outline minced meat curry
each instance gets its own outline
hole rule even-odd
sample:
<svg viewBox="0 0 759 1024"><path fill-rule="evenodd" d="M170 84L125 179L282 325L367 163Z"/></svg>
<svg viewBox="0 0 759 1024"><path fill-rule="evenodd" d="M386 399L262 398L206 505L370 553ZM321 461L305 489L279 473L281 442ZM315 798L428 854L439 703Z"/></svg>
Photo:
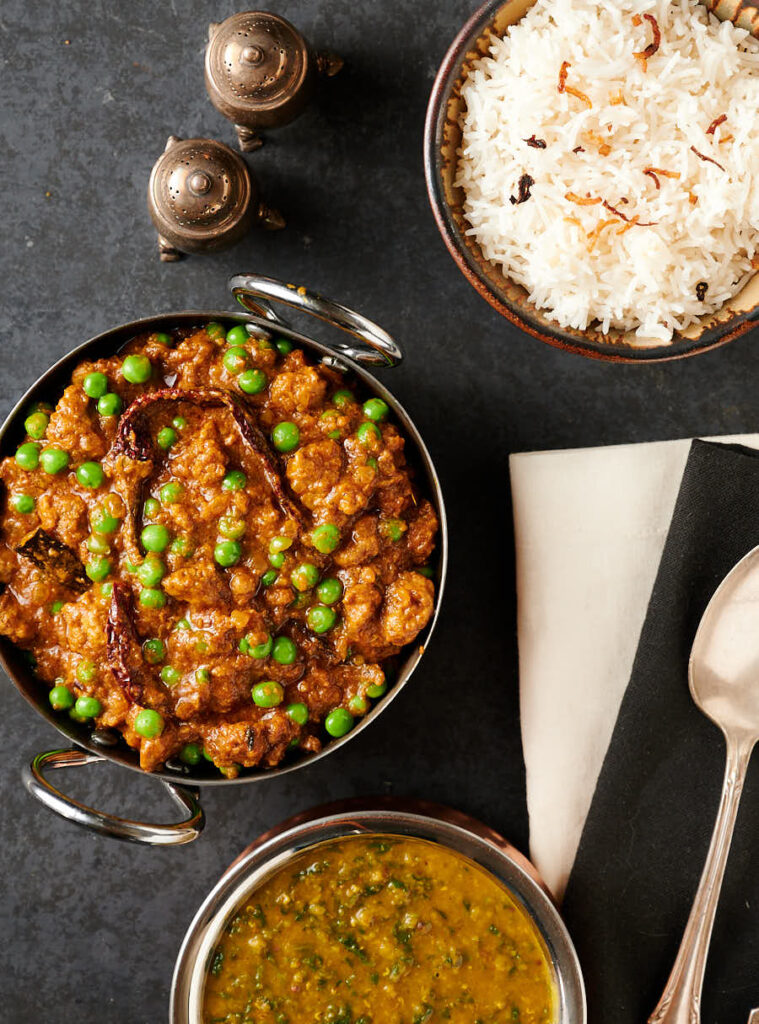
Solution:
<svg viewBox="0 0 759 1024"><path fill-rule="evenodd" d="M129 745L139 749L141 767L151 771L175 755L190 766L206 758L232 777L244 766L277 765L291 746L314 752L328 736L343 736L387 686L383 663L413 641L431 618L435 596L429 564L438 525L434 508L416 492L404 455L404 440L382 398L360 399L337 370L312 363L287 340L244 327L214 324L136 337L115 357L80 364L57 404L28 410L25 441L0 466L4 503L0 547L0 632L28 652L56 710L121 732Z"/></svg>
<svg viewBox="0 0 759 1024"><path fill-rule="evenodd" d="M545 946L533 921L497 879L471 861L442 846L413 838L376 835L334 840L312 847L257 888L229 919L210 957L203 1001L202 1024L301 1024L318 1021L328 1024L555 1024L557 1000L553 973Z"/></svg>

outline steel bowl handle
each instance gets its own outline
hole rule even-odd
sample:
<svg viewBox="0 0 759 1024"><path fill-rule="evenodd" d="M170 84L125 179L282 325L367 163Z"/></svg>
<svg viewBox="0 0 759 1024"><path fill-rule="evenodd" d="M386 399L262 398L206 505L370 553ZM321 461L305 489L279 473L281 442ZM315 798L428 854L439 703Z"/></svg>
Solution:
<svg viewBox="0 0 759 1024"><path fill-rule="evenodd" d="M162 781L174 801L189 813L189 817L175 824L161 824L145 823L121 818L98 811L63 794L45 778L45 770L70 767L80 767L91 763L104 762L105 758L74 748L39 753L22 772L23 782L27 790L47 807L68 820L99 833L127 841L159 846L181 845L195 840L205 825L205 816L194 790Z"/></svg>
<svg viewBox="0 0 759 1024"><path fill-rule="evenodd" d="M240 274L229 279L229 287L238 302L249 311L273 323L287 326L271 305L272 300L308 313L338 328L365 343L358 346L341 341L325 342L329 347L363 365L376 366L394 366L402 361L403 355L400 347L393 337L372 321L347 307L303 287L285 283L275 279L255 274Z"/></svg>

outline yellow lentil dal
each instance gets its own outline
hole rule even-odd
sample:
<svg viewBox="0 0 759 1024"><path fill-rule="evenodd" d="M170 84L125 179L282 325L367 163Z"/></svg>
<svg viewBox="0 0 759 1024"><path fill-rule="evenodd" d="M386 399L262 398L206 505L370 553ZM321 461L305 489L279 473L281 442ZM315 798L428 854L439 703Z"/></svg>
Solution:
<svg viewBox="0 0 759 1024"><path fill-rule="evenodd" d="M541 938L530 918L493 876L459 854L427 841L374 834L333 840L312 847L254 891L228 922L210 958L203 1003L203 1024L435 1024L442 1021L458 1024L554 1024L557 999L552 971Z"/></svg>

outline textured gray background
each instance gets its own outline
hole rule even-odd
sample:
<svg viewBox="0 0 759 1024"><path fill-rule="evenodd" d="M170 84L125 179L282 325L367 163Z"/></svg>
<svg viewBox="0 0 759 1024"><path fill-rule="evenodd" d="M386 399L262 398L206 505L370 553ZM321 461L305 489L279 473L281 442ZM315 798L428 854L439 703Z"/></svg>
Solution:
<svg viewBox="0 0 759 1024"><path fill-rule="evenodd" d="M0 749L2 872L0 876L0 1021L152 1023L164 1019L174 957L196 906L229 861L264 828L323 799L380 792L424 796L477 814L525 848L527 835L517 715L515 613L506 456L514 450L620 442L757 429L754 336L686 362L640 368L610 366L559 353L514 331L469 288L443 248L427 205L421 163L421 137L426 100L437 64L474 2L466 0L292 0L276 6L316 42L344 54L347 67L300 122L276 134L252 160L268 199L288 217L287 231L273 236L255 234L229 253L160 265L143 200L148 173L168 134L204 134L232 141L231 127L208 105L201 80L206 24L234 12L231 3L200 0L65 0L59 5L1 0L2 96L0 158L4 181L0 404L2 416L48 364L80 341L139 314L226 305L225 280L232 271L253 270L310 284L376 318L404 344L408 359L383 378L412 412L437 462L448 501L452 551L447 597L436 637L414 681L370 731L311 770L259 785L206 794L207 830L197 844L160 853L93 837L55 818L20 790L19 768L33 753L56 745L58 737L3 680ZM64 777L69 790L111 811L148 816L171 812L156 783L108 766Z"/></svg>

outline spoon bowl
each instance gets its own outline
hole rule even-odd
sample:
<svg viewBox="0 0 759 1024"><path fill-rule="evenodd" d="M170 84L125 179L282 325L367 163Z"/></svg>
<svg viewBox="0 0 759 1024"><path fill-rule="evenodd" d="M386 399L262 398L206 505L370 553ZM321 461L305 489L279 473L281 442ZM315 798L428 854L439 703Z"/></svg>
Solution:
<svg viewBox="0 0 759 1024"><path fill-rule="evenodd" d="M689 663L689 685L694 702L723 732L748 733L759 737L759 547L752 550L739 562L718 587L704 613L695 637Z"/></svg>

